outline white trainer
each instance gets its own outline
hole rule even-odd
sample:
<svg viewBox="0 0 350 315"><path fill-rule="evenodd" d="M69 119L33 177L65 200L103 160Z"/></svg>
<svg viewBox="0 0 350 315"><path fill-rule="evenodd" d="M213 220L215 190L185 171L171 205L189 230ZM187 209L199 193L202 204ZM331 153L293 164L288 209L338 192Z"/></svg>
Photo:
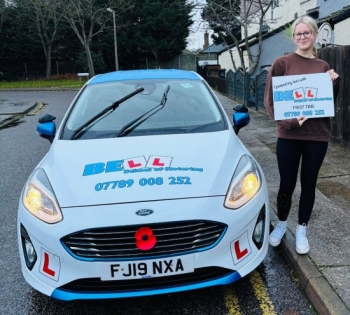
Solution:
<svg viewBox="0 0 350 315"><path fill-rule="evenodd" d="M309 245L307 237L306 238L307 227L304 223L303 225L298 225L296 229L296 252L299 254L304 254L308 253L310 248Z"/></svg>
<svg viewBox="0 0 350 315"><path fill-rule="evenodd" d="M287 221L279 221L279 219L275 228L271 233L269 237L269 242L271 246L275 247L279 245L286 231Z"/></svg>

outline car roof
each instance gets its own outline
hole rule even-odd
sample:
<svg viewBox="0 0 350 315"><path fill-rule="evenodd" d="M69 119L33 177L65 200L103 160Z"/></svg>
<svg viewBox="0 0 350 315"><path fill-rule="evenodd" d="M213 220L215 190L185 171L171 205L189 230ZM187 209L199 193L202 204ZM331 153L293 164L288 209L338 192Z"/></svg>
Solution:
<svg viewBox="0 0 350 315"><path fill-rule="evenodd" d="M175 69L149 69L145 70L137 70L117 71L98 75L92 78L88 83L88 85L92 84L108 82L116 81L133 80L159 79L178 79L197 80L201 80L201 77L196 73L192 71L179 70Z"/></svg>

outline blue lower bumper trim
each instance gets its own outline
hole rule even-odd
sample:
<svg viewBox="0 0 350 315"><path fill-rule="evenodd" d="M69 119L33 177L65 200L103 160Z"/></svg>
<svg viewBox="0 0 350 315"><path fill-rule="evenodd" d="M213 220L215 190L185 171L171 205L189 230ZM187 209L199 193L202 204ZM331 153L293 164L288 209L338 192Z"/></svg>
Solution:
<svg viewBox="0 0 350 315"><path fill-rule="evenodd" d="M180 286L176 286L167 288L150 290L139 291L102 293L95 293L73 292L55 289L50 297L60 300L68 301L77 300L100 299L113 299L120 298L139 297L153 295L173 293L184 291L193 290L218 285L226 285L237 281L242 278L238 272L233 272L233 273L224 277L213 280L188 285Z"/></svg>

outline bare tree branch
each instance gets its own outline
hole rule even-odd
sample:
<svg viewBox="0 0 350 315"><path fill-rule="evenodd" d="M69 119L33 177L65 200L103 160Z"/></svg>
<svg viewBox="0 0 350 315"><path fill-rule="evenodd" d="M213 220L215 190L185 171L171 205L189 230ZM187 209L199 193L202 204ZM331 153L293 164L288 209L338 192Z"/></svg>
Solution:
<svg viewBox="0 0 350 315"><path fill-rule="evenodd" d="M16 20L25 33L30 30L29 34L36 34L42 45L46 59L46 79L51 79L51 52L54 41L58 39L59 33L62 29L62 23L61 25L62 16L57 10L58 3L54 0L15 0L12 4L16 9Z"/></svg>
<svg viewBox="0 0 350 315"><path fill-rule="evenodd" d="M263 27L272 21L266 18L266 14L275 0L207 0L206 5L210 10L215 21L219 25L224 29L226 34L231 38L238 53L243 72L251 74L255 71L259 63L262 47ZM239 39L232 33L232 29L228 26L226 22L229 19L241 26L241 30L243 41ZM251 35L252 29L256 29L256 35L258 47L257 51L254 55L251 50ZM248 62L245 61L244 52L246 52ZM237 12L237 7L241 8L239 14ZM233 61L233 65L236 70L237 67ZM254 40L254 45L257 43Z"/></svg>
<svg viewBox="0 0 350 315"><path fill-rule="evenodd" d="M92 38L103 31L108 28L107 23L112 20L112 16L110 12L106 12L108 7L114 10L117 17L124 13L128 10L132 8L132 6L128 0L109 0L104 2L104 4L98 0L63 0L60 3L60 9L65 20L73 30L84 47L86 53L88 64L90 77L94 77L95 73L94 67L91 55L90 46Z"/></svg>

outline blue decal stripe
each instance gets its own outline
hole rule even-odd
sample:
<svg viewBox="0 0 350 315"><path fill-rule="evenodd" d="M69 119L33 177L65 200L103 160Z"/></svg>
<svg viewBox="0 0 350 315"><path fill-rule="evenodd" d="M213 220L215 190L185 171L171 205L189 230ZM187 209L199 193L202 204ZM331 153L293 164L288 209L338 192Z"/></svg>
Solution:
<svg viewBox="0 0 350 315"><path fill-rule="evenodd" d="M120 298L139 297L153 295L174 293L179 292L209 287L219 285L226 285L232 283L241 279L242 278L239 273L236 271L231 274L218 279L203 282L199 283L181 286L172 287L163 289L148 290L140 291L119 292L111 293L95 293L73 292L55 289L50 297L60 300L69 301L76 300L99 299L113 299Z"/></svg>

